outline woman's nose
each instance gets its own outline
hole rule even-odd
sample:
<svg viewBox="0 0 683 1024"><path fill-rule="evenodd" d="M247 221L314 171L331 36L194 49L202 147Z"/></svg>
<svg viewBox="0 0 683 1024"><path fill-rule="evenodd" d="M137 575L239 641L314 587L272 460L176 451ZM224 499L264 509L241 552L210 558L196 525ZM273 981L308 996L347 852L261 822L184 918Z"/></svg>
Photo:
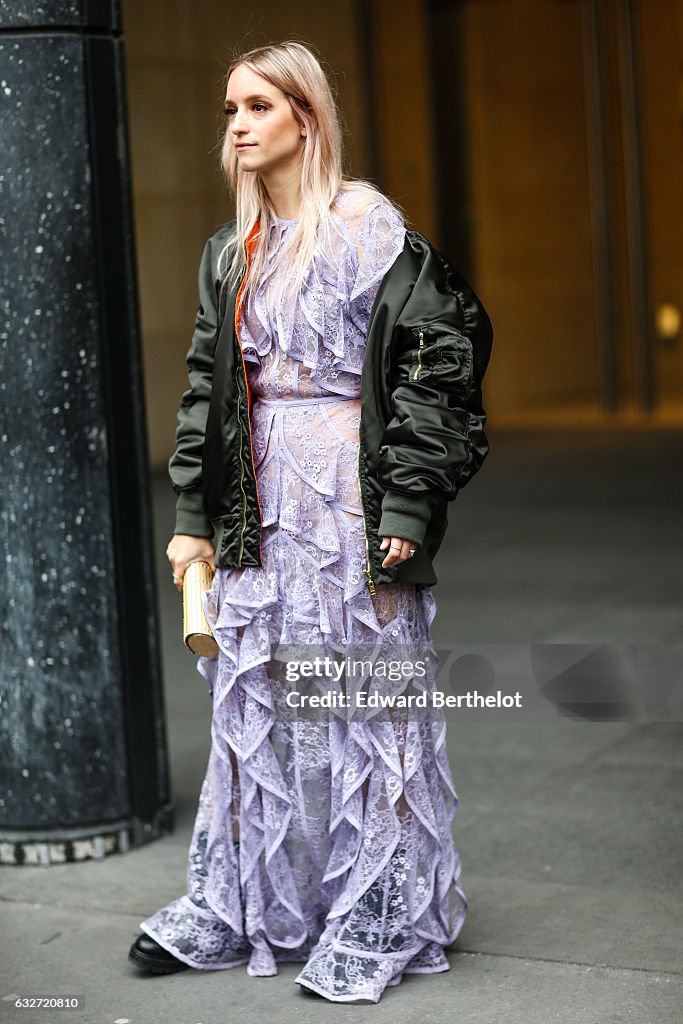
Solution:
<svg viewBox="0 0 683 1024"><path fill-rule="evenodd" d="M230 125L232 133L238 133L244 130L243 123L244 120L243 115L240 111L235 111L231 119L231 125Z"/></svg>

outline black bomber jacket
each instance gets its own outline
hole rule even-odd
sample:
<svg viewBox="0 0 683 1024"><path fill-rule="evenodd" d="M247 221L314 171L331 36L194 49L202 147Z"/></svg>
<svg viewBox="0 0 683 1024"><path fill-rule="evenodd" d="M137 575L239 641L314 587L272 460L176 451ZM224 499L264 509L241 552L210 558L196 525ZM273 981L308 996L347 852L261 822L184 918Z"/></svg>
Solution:
<svg viewBox="0 0 683 1024"><path fill-rule="evenodd" d="M488 314L468 283L420 233L407 229L403 251L382 280L370 315L360 387L362 400L358 460L359 485L365 528L367 562L363 571L371 594L376 592L376 584L401 581L429 585L438 582L432 564L446 530L448 505L481 467L489 449L484 430L486 415L482 405L481 384L490 356L494 332ZM177 422L176 448L168 467L177 502L175 533L213 538L216 567L261 566L261 516L251 448L249 384L235 326L235 305L239 287L228 287L218 271L218 256L234 230L234 220L220 228L205 244L199 268L199 306L187 359L190 387L182 396ZM418 545L414 556L394 566L381 568L387 552L379 549L382 536L410 539Z"/></svg>

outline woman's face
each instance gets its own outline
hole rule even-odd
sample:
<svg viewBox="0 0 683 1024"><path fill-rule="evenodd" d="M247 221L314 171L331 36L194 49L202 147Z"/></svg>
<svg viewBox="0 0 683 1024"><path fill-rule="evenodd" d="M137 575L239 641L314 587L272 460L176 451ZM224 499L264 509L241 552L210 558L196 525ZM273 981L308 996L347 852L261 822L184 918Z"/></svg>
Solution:
<svg viewBox="0 0 683 1024"><path fill-rule="evenodd" d="M258 172L266 177L279 172L292 170L298 166L301 158L304 129L295 119L290 103L284 92L244 65L240 65L232 73L228 81L225 102L227 122L226 134L236 150L239 167L244 171Z"/></svg>

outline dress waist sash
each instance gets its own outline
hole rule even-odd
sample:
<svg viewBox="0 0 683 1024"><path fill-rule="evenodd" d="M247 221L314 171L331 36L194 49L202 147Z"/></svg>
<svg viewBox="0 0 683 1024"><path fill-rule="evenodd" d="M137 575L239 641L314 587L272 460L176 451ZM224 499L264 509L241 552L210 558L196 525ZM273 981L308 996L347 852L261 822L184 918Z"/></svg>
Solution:
<svg viewBox="0 0 683 1024"><path fill-rule="evenodd" d="M263 404L279 406L290 406L334 402L349 400L360 401L360 396L340 395L326 395L324 396L311 396L296 398L268 398L260 396L254 396L254 401Z"/></svg>

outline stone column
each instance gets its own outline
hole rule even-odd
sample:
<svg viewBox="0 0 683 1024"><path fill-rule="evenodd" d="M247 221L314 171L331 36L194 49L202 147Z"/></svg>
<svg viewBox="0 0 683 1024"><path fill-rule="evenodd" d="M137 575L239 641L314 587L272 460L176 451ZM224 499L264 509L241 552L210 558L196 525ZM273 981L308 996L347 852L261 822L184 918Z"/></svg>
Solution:
<svg viewBox="0 0 683 1024"><path fill-rule="evenodd" d="M135 264L121 23L117 0L0 0L0 278L0 610L3 632L0 648L0 863L43 864L101 856L146 842L172 828L160 666L144 401Z"/></svg>

